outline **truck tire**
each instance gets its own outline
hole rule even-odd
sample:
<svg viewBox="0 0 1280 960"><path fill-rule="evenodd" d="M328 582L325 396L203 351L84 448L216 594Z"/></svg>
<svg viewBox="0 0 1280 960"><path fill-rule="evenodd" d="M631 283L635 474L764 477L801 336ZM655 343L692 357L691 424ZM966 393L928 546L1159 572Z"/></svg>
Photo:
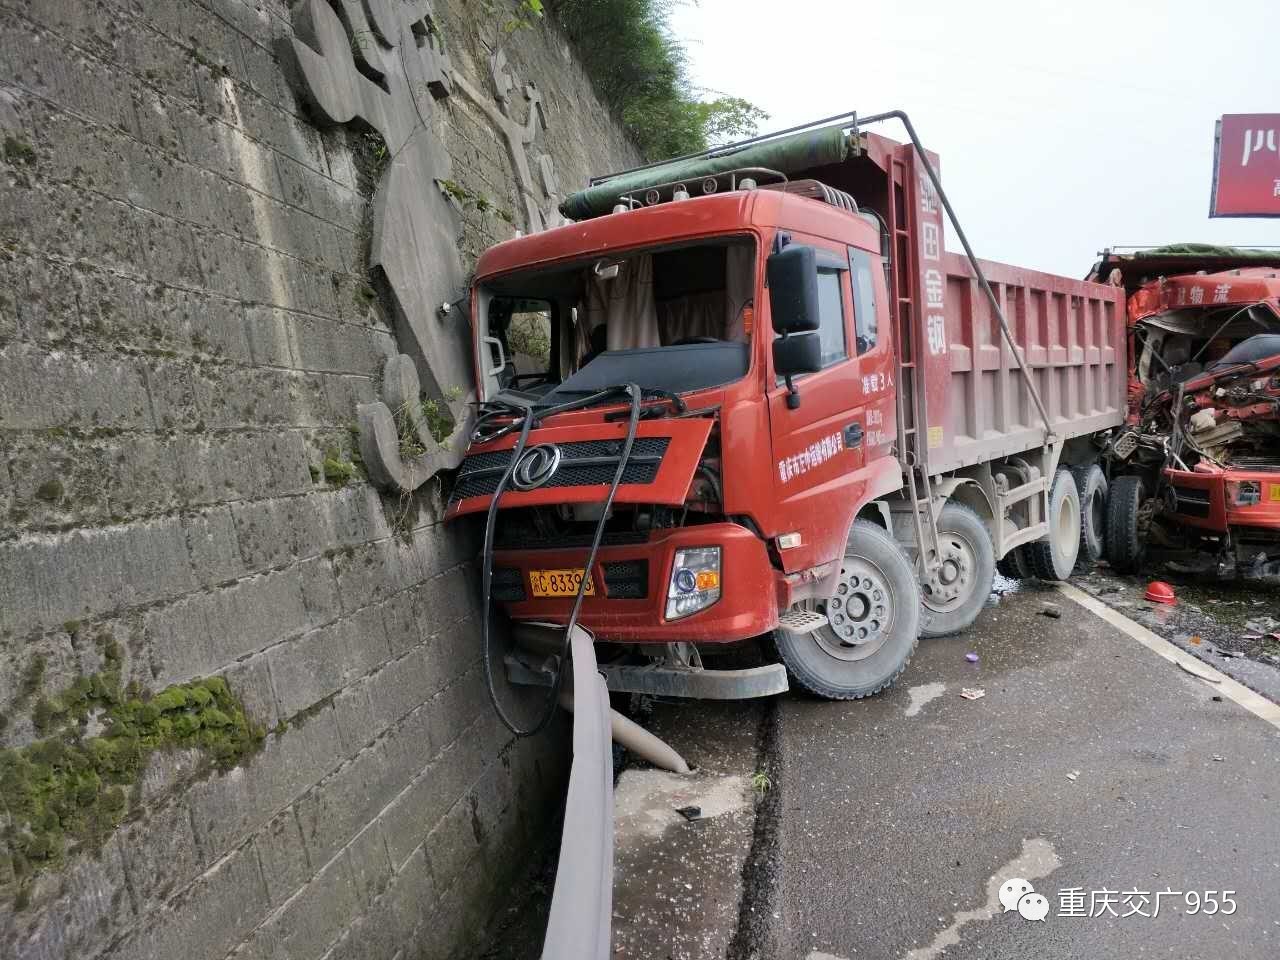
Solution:
<svg viewBox="0 0 1280 960"><path fill-rule="evenodd" d="M1074 478L1068 469L1058 469L1050 489L1047 519L1049 531L1044 537L1026 545L1026 557L1036 577L1045 581L1064 581L1070 576L1080 549L1080 499Z"/></svg>
<svg viewBox="0 0 1280 960"><path fill-rule="evenodd" d="M1136 476L1123 476L1113 479L1107 502L1106 554L1113 570L1122 573L1136 572L1142 565L1146 550L1144 531L1141 527L1141 511L1146 498L1145 486L1141 478Z"/></svg>
<svg viewBox="0 0 1280 960"><path fill-rule="evenodd" d="M1029 563L1026 558L1025 545L1020 545L1009 550L996 564L997 571L1003 576L1012 580L1028 579L1033 575Z"/></svg>
<svg viewBox="0 0 1280 960"><path fill-rule="evenodd" d="M912 566L897 543L880 525L859 519L853 523L833 595L823 605L831 622L809 633L797 633L782 629L775 631L775 643L791 678L800 686L819 697L841 700L865 698L888 687L905 668L918 643L921 608L919 587Z"/></svg>
<svg viewBox="0 0 1280 960"><path fill-rule="evenodd" d="M1108 483L1101 466L1095 464L1073 467L1072 472L1078 489L1081 505L1080 548L1078 562L1086 565L1095 563L1104 556L1107 507Z"/></svg>
<svg viewBox="0 0 1280 960"><path fill-rule="evenodd" d="M975 512L965 505L952 501L945 505L939 516L937 527L943 565L929 582L921 584L921 636L930 638L950 635L967 629L982 610L991 591L995 569L994 547L986 526Z"/></svg>

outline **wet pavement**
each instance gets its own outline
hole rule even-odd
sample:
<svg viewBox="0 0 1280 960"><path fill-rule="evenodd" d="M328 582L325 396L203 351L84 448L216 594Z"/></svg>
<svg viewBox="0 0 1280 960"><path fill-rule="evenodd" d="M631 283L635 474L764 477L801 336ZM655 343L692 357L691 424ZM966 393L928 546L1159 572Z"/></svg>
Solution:
<svg viewBox="0 0 1280 960"><path fill-rule="evenodd" d="M1280 590L1256 585L1222 584L1166 573L1179 602L1167 607L1142 599L1150 576L1120 577L1104 565L1073 577L1073 586L1189 653L1181 669L1052 587L997 579L996 590L975 627L964 636L923 642L903 677L885 694L857 703L827 703L794 693L765 703L658 703L638 719L681 750L697 770L692 778L673 777L628 758L616 791L614 957L809 960L976 958L1278 957L1280 939L1280 730L1237 704L1223 686L1191 675L1202 663L1272 700L1280 700L1280 648L1259 629L1280 621ZM531 873L485 958L538 958L555 867L552 848ZM1017 875L1044 897L1045 922L1028 921L1000 903L1000 884ZM675 810L700 807L692 822Z"/></svg>
<svg viewBox="0 0 1280 960"><path fill-rule="evenodd" d="M727 956L746 900L743 895L744 866L752 851L757 809L767 806L769 782L764 773L762 724L772 713L769 704L757 701L719 703L686 701L646 702L635 718L681 753L693 770L687 776L656 769L625 751L617 751L618 772L614 795L614 882L612 920L613 958L692 960ZM550 843L514 894L510 908L499 918L492 940L480 954L483 960L537 960L540 955L556 873L556 845ZM547 834L558 844L563 823L557 823Z"/></svg>
<svg viewBox="0 0 1280 960"><path fill-rule="evenodd" d="M725 956L738 922L743 896L743 867L752 846L757 801L762 799L768 785L758 777L760 723L766 707L759 703L692 703L654 704L646 726L679 750L694 769L689 776L634 765L621 774L615 792L615 864L613 938L615 958L690 960Z"/></svg>
<svg viewBox="0 0 1280 960"><path fill-rule="evenodd" d="M1280 588L1272 585L1234 580L1220 582L1156 567L1141 577L1116 574L1104 564L1073 576L1072 583L1228 675L1273 700L1280 700L1280 633ZM1152 603L1143 598L1150 581L1159 578L1173 586L1176 602L1171 605Z"/></svg>
<svg viewBox="0 0 1280 960"><path fill-rule="evenodd" d="M740 956L792 958L982 958L1280 957L1280 730L1220 694L1220 686L1192 676L1051 588L1030 584L1008 591L965 636L923 642L906 673L886 695L843 705L789 695L778 706L776 801L769 864L747 891L753 907L769 921ZM999 885L1014 875L1026 879L1045 900L1045 922L1029 921L1000 905ZM1203 653L1209 640L1202 633L1195 654L1223 671L1246 661ZM1159 623L1165 636L1203 625ZM1122 588L1098 599L1132 602ZM1041 613L1047 601L1061 608L1057 619ZM1114 585L1084 578L1082 588ZM962 698L964 689L983 692L979 699ZM1140 602L1124 613L1146 615ZM1235 905L1228 914L1224 888Z"/></svg>

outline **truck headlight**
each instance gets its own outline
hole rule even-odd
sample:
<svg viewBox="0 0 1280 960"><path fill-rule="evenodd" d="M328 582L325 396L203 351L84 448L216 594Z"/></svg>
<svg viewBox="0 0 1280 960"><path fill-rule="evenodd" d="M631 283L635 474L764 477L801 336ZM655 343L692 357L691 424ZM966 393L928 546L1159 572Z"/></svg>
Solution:
<svg viewBox="0 0 1280 960"><path fill-rule="evenodd" d="M718 546L676 550L668 591L665 617L668 621L682 618L709 607L720 598L721 590L720 561L721 552Z"/></svg>

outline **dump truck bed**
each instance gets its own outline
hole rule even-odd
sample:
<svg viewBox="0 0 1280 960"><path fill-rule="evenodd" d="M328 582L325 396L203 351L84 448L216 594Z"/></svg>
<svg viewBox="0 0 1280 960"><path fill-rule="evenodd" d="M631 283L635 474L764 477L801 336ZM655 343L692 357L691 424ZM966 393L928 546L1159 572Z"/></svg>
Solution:
<svg viewBox="0 0 1280 960"><path fill-rule="evenodd" d="M1121 425L1125 415L1126 359L1124 292L1121 288L1081 281L983 260L981 266L1004 312L1012 334L1049 416L1053 432L1063 440ZM929 469L936 474L1018 453L1040 446L1045 435L1043 421L1018 368L1016 359L966 257L946 252L943 256L946 350L933 355L927 347L927 310L922 361L928 386Z"/></svg>

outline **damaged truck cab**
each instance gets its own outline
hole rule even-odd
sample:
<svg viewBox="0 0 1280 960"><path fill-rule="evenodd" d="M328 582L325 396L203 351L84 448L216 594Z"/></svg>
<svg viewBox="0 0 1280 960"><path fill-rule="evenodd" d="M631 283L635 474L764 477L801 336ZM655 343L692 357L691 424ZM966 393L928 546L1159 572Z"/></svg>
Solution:
<svg viewBox="0 0 1280 960"><path fill-rule="evenodd" d="M567 624L573 611L595 638L603 672L614 690L713 697L757 696L786 690L789 678L821 696L856 699L884 688L902 671L919 637L967 628L987 599L996 562L1017 552L1029 571L1050 579L1068 575L1080 544L1080 501L1065 462L1123 417L1122 315L1116 289L959 257L942 250L943 197L930 154L844 123L604 178L560 207L575 222L488 249L478 262L471 300L480 415L450 496L446 517L491 516L490 595L516 623ZM762 638L784 663L705 671L702 658ZM512 680L549 683L538 659L514 655L506 663ZM1016 335L1003 318L1005 304L1019 310ZM627 396L638 387L639 421Z"/></svg>
<svg viewBox="0 0 1280 960"><path fill-rule="evenodd" d="M583 625L612 641L728 643L758 636L805 594L822 562L838 554L852 519L866 502L898 488L902 476L889 452L895 423L891 392L863 390L863 383L892 383L892 349L864 337L860 354L843 321L854 313L851 284L855 271L867 329L875 337L874 303L886 301L884 273L869 266L879 246L876 228L777 190L734 191L669 208L651 207L622 216L603 217L494 247L479 260L475 298L481 348L477 361L486 397L515 389L532 403L550 403L629 381L655 393L642 418L583 607ZM516 619L554 619L579 586L573 572L621 450L622 425L617 402L560 415L537 432L504 497L495 546L495 595ZM819 252L820 370L788 386L772 362L765 266L781 232ZM486 509L515 437L474 446L459 471L449 508L451 515ZM546 369L517 372L532 366L484 322L499 298L510 297L526 315L536 305L550 345ZM587 332L605 327L609 340L597 354ZM880 425L867 437L861 429L866 421ZM679 396L679 408L657 392ZM537 453L553 445L559 456Z"/></svg>
<svg viewBox="0 0 1280 960"><path fill-rule="evenodd" d="M1218 573L1280 580L1280 254L1185 245L1121 255L1107 252L1094 270L1127 289L1131 366L1127 429L1117 436L1112 452L1112 511L1108 553L1114 567L1129 571L1140 565L1147 544L1196 548Z"/></svg>

